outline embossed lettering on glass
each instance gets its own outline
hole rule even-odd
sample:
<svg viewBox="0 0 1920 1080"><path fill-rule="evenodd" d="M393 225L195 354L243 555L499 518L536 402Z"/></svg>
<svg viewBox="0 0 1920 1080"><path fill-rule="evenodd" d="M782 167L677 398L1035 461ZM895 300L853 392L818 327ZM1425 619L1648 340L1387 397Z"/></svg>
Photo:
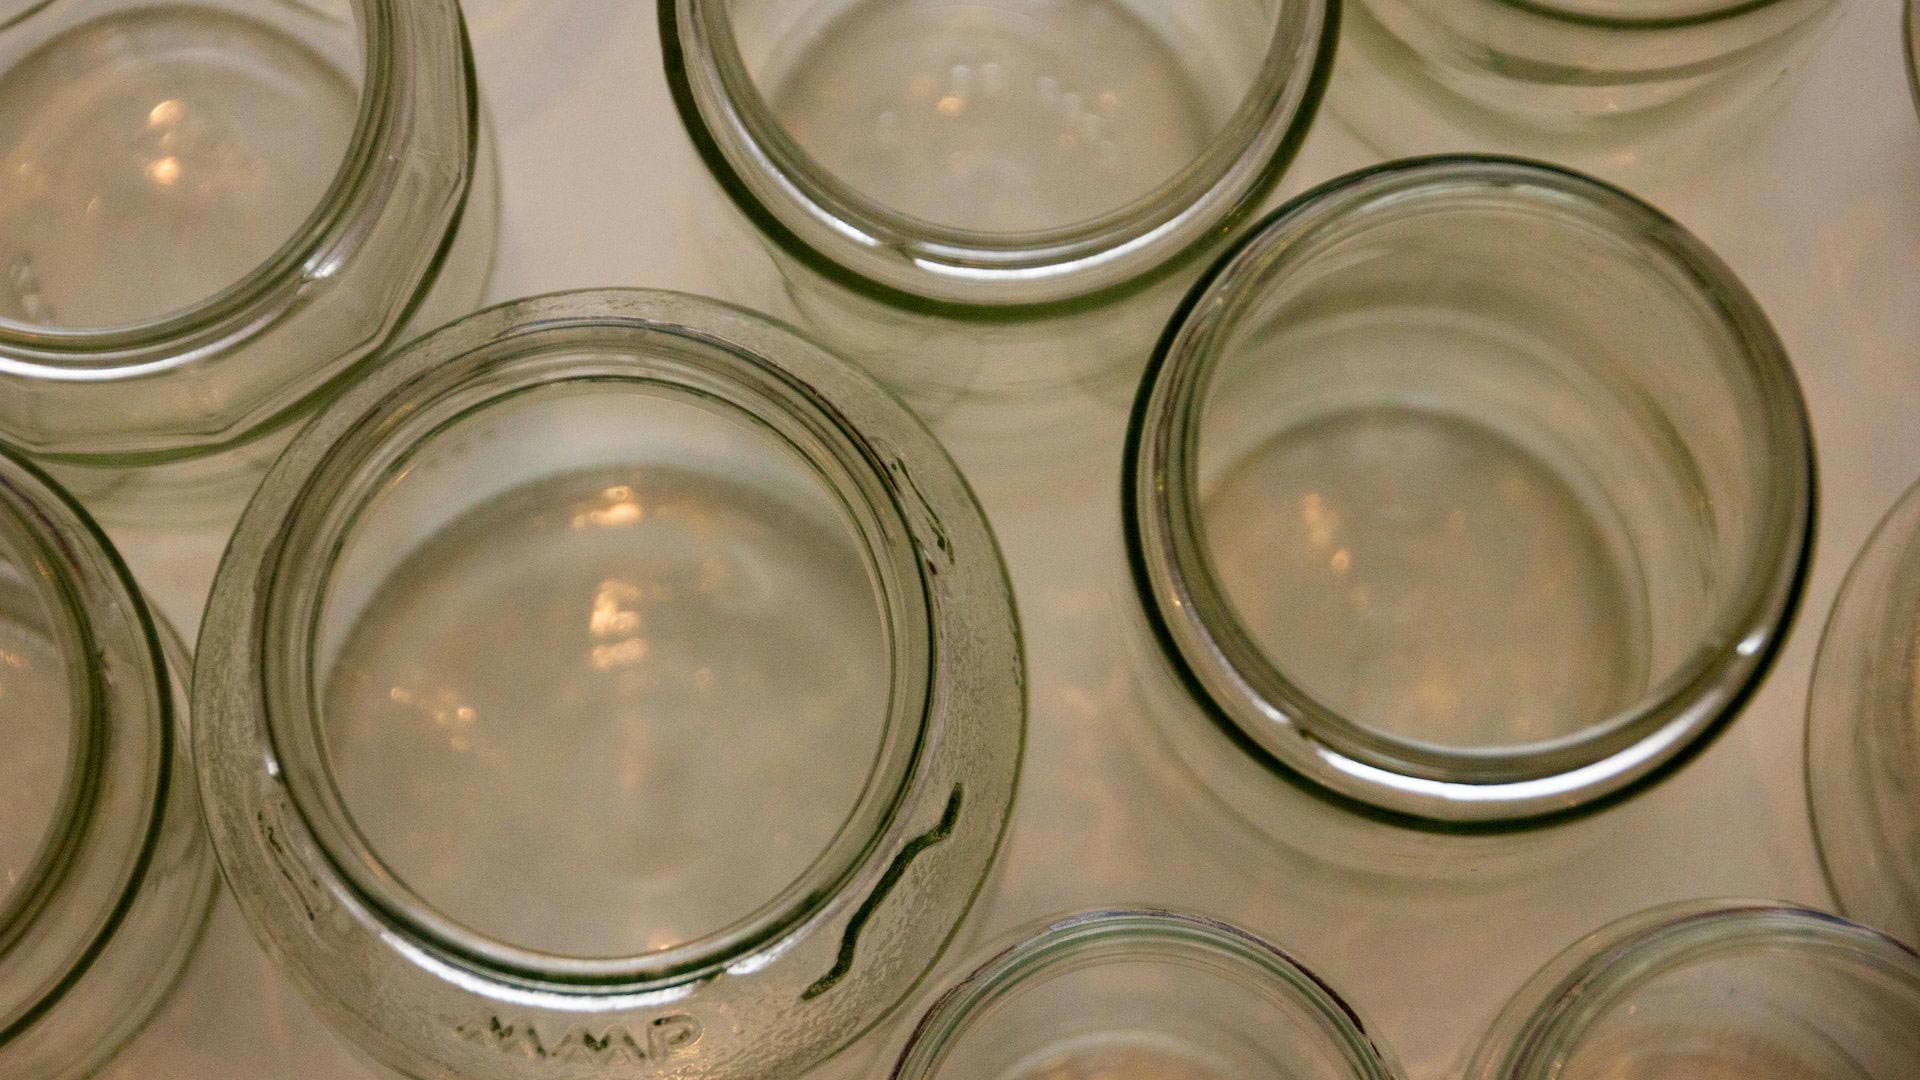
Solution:
<svg viewBox="0 0 1920 1080"><path fill-rule="evenodd" d="M1125 383L1178 294L1171 272L1189 265L1257 204L1283 171L1312 117L1331 56L1338 6L1321 0L1224 0L1178 5L1112 0L954 5L918 0L661 0L659 10L667 73L685 124L714 176L767 242L802 319L929 414L945 419L951 409ZM963 421L968 428L999 421L991 407Z"/></svg>
<svg viewBox="0 0 1920 1080"><path fill-rule="evenodd" d="M1920 956L1878 931L1804 908L1754 901L1695 901L1658 908L1617 922L1577 943L1533 977L1496 1019L1464 1072L1465 1080L1812 1080L1898 1080L1911 1076L1920 1056Z"/></svg>
<svg viewBox="0 0 1920 1080"><path fill-rule="evenodd" d="M1794 90L1809 55L1843 8L1836 0L1355 0L1347 7L1343 55L1333 101L1342 119L1387 155L1437 151L1480 150L1529 153L1641 181L1658 172L1704 168Z"/></svg>
<svg viewBox="0 0 1920 1080"><path fill-rule="evenodd" d="M1915 782L1920 779L1920 485L1913 487L1886 517L1852 566L1828 621L1815 663L1807 716L1807 763L1812 815L1823 864L1843 912L1910 942L1920 941L1920 806L1915 799Z"/></svg>
<svg viewBox="0 0 1920 1080"><path fill-rule="evenodd" d="M1397 163L1335 180L1278 211L1214 268L1183 309L1141 388L1123 471L1128 541L1140 598L1167 661L1244 753L1324 794L1414 823L1491 826L1533 822L1600 804L1674 768L1737 711L1778 646L1804 574L1813 492L1810 432L1796 381L1778 338L1729 269L1675 223L1621 191L1552 167L1504 159L1446 158ZM1219 793L1263 818L1264 782ZM1218 730L1175 741L1225 746Z"/></svg>
<svg viewBox="0 0 1920 1080"><path fill-rule="evenodd" d="M789 331L741 310L683 295L619 291L560 295L493 308L422 338L351 385L291 444L248 509L213 589L195 695L204 715L196 746L216 848L238 900L267 946L349 1041L410 1076L467 1080L604 1075L790 1077L852 1040L902 997L937 957L981 886L1011 805L1024 732L1023 670L1011 600L991 533L954 467L919 423L863 373Z"/></svg>
<svg viewBox="0 0 1920 1080"><path fill-rule="evenodd" d="M1356 1014L1325 982L1280 950L1239 929L1195 915L1150 910L1096 911L1060 920L999 952L941 995L921 1018L892 1073L894 1080L975 1080L1047 1080L1058 1077L1178 1077L1184 1080L1222 1080L1274 1076L1306 1080L1392 1080L1400 1073Z"/></svg>
<svg viewBox="0 0 1920 1080"><path fill-rule="evenodd" d="M120 505L145 486L178 509L219 480L243 492L282 442L265 438L310 405L341 373L385 344L438 286L427 318L463 313L480 295L492 250L491 163L478 157L479 114L472 70L456 0L215 0L191 3L101 0L13 1L0 24L0 433L49 463L87 500Z"/></svg>
<svg viewBox="0 0 1920 1080"><path fill-rule="evenodd" d="M84 512L45 476L8 448L0 448L0 735L6 746L0 754L0 1075L39 1080L77 1080L94 1072L137 1032L166 996L198 940L214 885L214 866L200 822L187 746L181 647L148 608L115 552Z"/></svg>

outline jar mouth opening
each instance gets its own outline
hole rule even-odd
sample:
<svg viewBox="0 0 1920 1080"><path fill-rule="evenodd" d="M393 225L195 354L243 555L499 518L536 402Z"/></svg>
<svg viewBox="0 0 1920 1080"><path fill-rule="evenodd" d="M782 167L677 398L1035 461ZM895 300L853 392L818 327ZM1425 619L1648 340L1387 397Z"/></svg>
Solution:
<svg viewBox="0 0 1920 1080"><path fill-rule="evenodd" d="M1572 947L1542 975L1549 980L1562 969L1565 975L1544 988L1543 1000L1531 1010L1497 1074L1515 1080L1548 1080L1562 1069L1589 1029L1640 989L1696 965L1742 956L1759 959L1827 956L1837 963L1856 964L1895 976L1920 995L1920 956L1892 937L1826 913L1765 901L1703 901L1682 903L1631 916Z"/></svg>
<svg viewBox="0 0 1920 1080"><path fill-rule="evenodd" d="M659 319L592 312L563 296L543 302L555 312L496 336L478 316L436 332L387 363L381 380L351 387L287 453L307 468L303 492L272 553L263 613L267 733L299 814L348 885L386 920L448 961L534 986L643 990L705 977L802 928L874 856L915 771L929 709L928 671L932 663L929 603L906 516L893 499L893 478L825 399L749 346ZM854 773L858 790L842 789L832 830L813 833L790 880L748 886L738 916L629 944L564 945L511 932L463 907L398 863L391 835L379 839L367 785L344 774L336 725L353 720L352 706L331 721L322 668L335 663L323 627L342 587L338 567L351 565L357 533L379 519L371 507L428 460L432 441L548 390L577 390L629 406L675 398L754 425L811 469L811 477L843 509L866 573L885 666L876 709L855 719L828 715L835 743L870 739L871 759ZM662 633L644 598L676 588L672 581L635 579L610 599L604 582L592 604L593 649L594 668L618 674L650 655L679 656L714 644L681 621ZM674 515L635 482L612 503L582 509L572 524L626 526ZM431 528L419 551L437 545L443 532L485 536L499 524L477 517ZM414 566L409 553L385 581L352 584L352 592L390 594ZM711 531L720 510L694 506L680 515ZM722 763L731 769L768 755L744 746ZM708 675L701 688L726 687L728 669L717 661ZM734 573L708 557L699 562L701 575ZM447 706L461 725L476 720L474 708ZM661 473L654 458L634 457L633 468ZM643 707L627 704L632 721L651 728ZM560 482L545 478L516 490L552 489ZM714 759L693 758L691 768L714 768ZM729 624L729 638L753 630Z"/></svg>
<svg viewBox="0 0 1920 1080"><path fill-rule="evenodd" d="M744 59L724 0L660 0L659 12L668 78L682 120L717 181L740 209L782 249L812 269L867 294L910 307L1006 315L1074 303L1139 287L1180 265L1260 201L1288 165L1316 112L1329 71L1338 25L1338 0L1283 4L1259 68L1241 98L1195 157L1149 192L1077 223L1003 231L948 226L915 216L857 191L800 146L779 120Z"/></svg>
<svg viewBox="0 0 1920 1080"><path fill-rule="evenodd" d="M1340 1053L1342 1074L1364 1080L1389 1080L1393 1074L1359 1016L1331 987L1280 949L1236 927L1200 916L1156 909L1097 910L1057 920L993 956L940 996L918 1023L891 1074L894 1080L921 1080L939 1075L952 1048L1032 983L1063 971L1148 957L1177 966L1192 960L1200 971L1228 964L1244 978L1256 979L1290 1010L1297 1010Z"/></svg>
<svg viewBox="0 0 1920 1080"><path fill-rule="evenodd" d="M18 350L22 356L0 356L0 372L46 380L81 382L140 377L192 363L222 338L274 321L282 309L294 302L305 278L326 272L325 263L338 260L340 245L353 243L353 225L378 193L371 185L391 135L392 87L403 77L395 49L396 24L402 17L391 0L352 0L363 62L352 131L343 155L313 210L271 254L240 278L201 299L165 314L120 325L92 326L37 325L0 315L0 351ZM7 29L21 24L50 5L37 5L8 22ZM153 349L170 345L177 347L156 356Z"/></svg>
<svg viewBox="0 0 1920 1080"><path fill-rule="evenodd" d="M0 997L0 1045L39 1020L89 967L118 927L130 897L145 878L161 830L161 802L174 761L172 700L159 636L124 565L84 510L34 466L0 447L0 560L28 559L20 586L39 595L34 645L60 654L58 705L41 699L49 687L28 685L36 675L28 641L10 641L0 648L0 689L24 708L60 707L70 717L58 763L46 762L50 776L9 777L7 797L20 797L25 781L50 780L55 786L32 795L43 823L24 862L6 868L11 879L0 893L0 961L11 977ZM101 657L128 647L137 651L131 662L146 666L144 685L118 686L122 679L141 681L141 673L108 671Z"/></svg>
<svg viewBox="0 0 1920 1080"><path fill-rule="evenodd" d="M1428 828L1529 824L1601 805L1682 761L1736 711L1779 645L1805 578L1813 494L1811 444L1803 403L1785 354L1758 308L1723 265L1677 225L1629 194L1554 166L1504 157L1450 155L1392 163L1350 174L1304 194L1267 218L1209 270L1175 317L1139 390L1124 466L1128 541L1138 590L1165 652L1212 712L1294 776L1305 776L1321 793ZM1311 247L1316 231L1428 199L1452 198L1457 188L1485 202L1519 206L1549 215L1579 214L1680 268L1688 285L1708 297L1719 334L1734 345L1764 400L1766 438L1787 478L1769 496L1761 531L1740 562L1736 597L1716 624L1702 631L1684 659L1619 707L1562 736L1513 744L1440 744L1361 723L1302 686L1260 646L1227 596L1204 526L1196 462L1217 354L1269 284L1285 278L1294 250Z"/></svg>

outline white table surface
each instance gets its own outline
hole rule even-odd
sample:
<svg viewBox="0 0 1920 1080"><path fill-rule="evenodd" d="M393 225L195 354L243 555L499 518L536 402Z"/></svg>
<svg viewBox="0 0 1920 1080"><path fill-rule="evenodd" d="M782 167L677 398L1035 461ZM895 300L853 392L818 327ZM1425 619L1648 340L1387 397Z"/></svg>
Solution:
<svg viewBox="0 0 1920 1080"><path fill-rule="evenodd" d="M1729 732L1676 778L1608 814L1592 840L1533 880L1480 891L1402 889L1356 900L1211 852L1189 814L1170 813L1140 776L1129 713L1140 708L1116 604L1124 599L1116 491L1121 429L1117 413L1080 431L1081 469L1037 499L1030 466L1008 467L956 446L1001 538L1025 623L1032 688L1028 764L997 888L976 912L969 940L1068 909L1141 902L1198 908L1235 920L1291 949L1347 994L1418 1080L1440 1077L1527 975L1567 943L1613 918L1665 900L1730 894L1832 904L1815 863L1801 777L1803 705L1818 634L1842 576L1872 526L1920 470L1920 129L1905 79L1895 0L1845 0L1848 9L1819 49L1793 98L1700 173L1636 183L1638 191L1695 230L1739 272L1775 322L1799 369L1814 417L1822 484L1816 563L1794 634L1762 690ZM645 0L466 0L483 89L497 134L504 205L491 299L588 286L647 285L737 297L749 273L723 273L697 254L730 219L709 212L716 197L674 114L662 76L653 5ZM354 1059L259 953L230 900L222 896L203 946L170 1004L106 1074L116 1080L369 1077L379 1075ZM142 582L184 633L196 629L220 542L209 532L115 529ZM1280 192L1284 196L1376 158L1326 110ZM892 1024L826 1072L858 1075L882 1049Z"/></svg>

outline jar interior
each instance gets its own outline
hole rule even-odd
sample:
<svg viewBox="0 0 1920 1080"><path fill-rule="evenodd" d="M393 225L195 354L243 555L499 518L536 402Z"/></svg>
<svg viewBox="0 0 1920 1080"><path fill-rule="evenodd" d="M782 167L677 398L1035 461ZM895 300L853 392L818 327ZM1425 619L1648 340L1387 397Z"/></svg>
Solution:
<svg viewBox="0 0 1920 1080"><path fill-rule="evenodd" d="M440 915L489 940L541 954L585 960L647 956L735 928L803 881L844 837L901 740L890 721L895 653L878 568L842 488L777 430L716 397L656 381L603 378L547 382L462 409L390 467L356 515L328 578L313 637L312 676L325 763L354 826L385 869Z"/></svg>
<svg viewBox="0 0 1920 1080"><path fill-rule="evenodd" d="M1889 945L1850 940L1856 933L1800 927L1767 938L1755 936L1696 946L1674 960L1649 957L1641 964L1625 962L1620 984L1595 992L1595 1000L1575 1007L1570 1026L1537 1041L1531 1057L1510 1075L1527 1078L1551 1076L1559 1080L1662 1080L1674 1076L1705 1080L1890 1080L1909 1076L1920 1057L1920 964Z"/></svg>
<svg viewBox="0 0 1920 1080"><path fill-rule="evenodd" d="M1038 945L983 984L979 999L962 1002L963 1016L940 1033L941 1044L895 1075L903 1077L1014 1080L1115 1077L1143 1080L1237 1080L1258 1076L1335 1080L1374 1074L1355 1063L1351 1035L1329 1014L1322 989L1245 952L1246 946L1200 934L1134 928Z"/></svg>
<svg viewBox="0 0 1920 1080"><path fill-rule="evenodd" d="M72 811L74 780L89 708L83 673L69 663L80 640L80 630L46 572L47 561L27 525L10 507L0 502L0 734L7 748L0 756L0 954L4 954L16 908L30 899L47 877Z"/></svg>
<svg viewBox="0 0 1920 1080"><path fill-rule="evenodd" d="M1133 207L1192 168L1232 122L1274 48L1286 0L1230 0L1178 5L1119 0L728 0L725 17L753 86L788 138L840 185L895 214L942 228L985 234L1023 234L1073 227Z"/></svg>
<svg viewBox="0 0 1920 1080"><path fill-rule="evenodd" d="M357 125L363 77L362 44L351 0L196 0L186 3L139 0L61 0L4 25L0 37L0 319L28 329L103 330L147 323L197 306L247 277L300 234L340 174Z"/></svg>
<svg viewBox="0 0 1920 1080"><path fill-rule="evenodd" d="M1643 702L1656 701L1731 641L1766 549L1778 501L1769 424L1777 407L1762 396L1746 351L1709 294L1664 252L1578 200L1544 190L1466 190L1440 180L1331 214L1235 287L1246 300L1224 320L1199 422L1197 515L1208 569L1239 630L1273 671L1329 714L1302 722L1351 725L1359 739L1419 755L1542 749L1597 737Z"/></svg>

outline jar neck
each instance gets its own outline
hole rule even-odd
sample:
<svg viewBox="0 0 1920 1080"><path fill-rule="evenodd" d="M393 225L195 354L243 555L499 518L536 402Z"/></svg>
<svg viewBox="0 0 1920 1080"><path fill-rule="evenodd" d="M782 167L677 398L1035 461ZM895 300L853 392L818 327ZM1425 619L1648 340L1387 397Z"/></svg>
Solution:
<svg viewBox="0 0 1920 1080"><path fill-rule="evenodd" d="M1237 107L1195 161L1152 193L1125 207L1080 223L1033 232L1003 233L948 228L902 214L849 188L790 138L748 70L733 32L727 0L660 0L658 11L668 81L683 122L711 172L740 210L788 256L838 284L896 307L948 317L1001 319L1086 308L1142 289L1196 258L1258 205L1290 163L1314 116L1328 75L1338 26L1338 2L1283 4L1263 64Z"/></svg>
<svg viewBox="0 0 1920 1080"><path fill-rule="evenodd" d="M24 548L31 564L17 568L46 601L51 641L64 660L72 727L68 737L67 768L38 855L0 909L0 1045L19 1034L55 1005L104 948L148 872L162 829L163 801L172 768L184 767L175 736L174 695L158 628L110 543L80 508L38 469L0 447L0 512L9 547Z"/></svg>

